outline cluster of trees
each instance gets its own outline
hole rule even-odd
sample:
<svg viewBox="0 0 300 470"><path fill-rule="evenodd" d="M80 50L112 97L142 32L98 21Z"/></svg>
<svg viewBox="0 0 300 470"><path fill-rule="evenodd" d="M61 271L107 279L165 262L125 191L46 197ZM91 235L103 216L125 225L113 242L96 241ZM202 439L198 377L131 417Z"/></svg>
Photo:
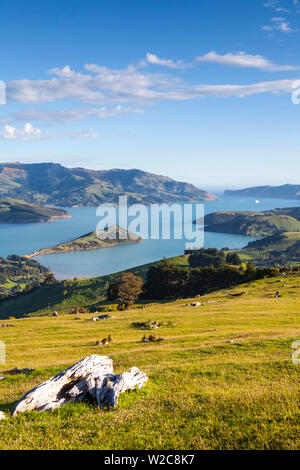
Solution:
<svg viewBox="0 0 300 470"><path fill-rule="evenodd" d="M201 268L188 269L176 266L170 260L165 259L157 265L150 267L147 278L147 281L144 286L144 294L147 298L158 299L171 299L181 297L194 297L197 295L202 295L216 289L221 289L235 286L247 282L268 277L274 276L279 274L279 270L275 268L256 269L250 262L245 269L241 266L235 266L227 264L223 267L216 268L212 265Z"/></svg>
<svg viewBox="0 0 300 470"><path fill-rule="evenodd" d="M201 249L196 251L189 256L189 266L192 268L200 268L212 266L216 268L224 268L226 264L234 265L239 266L242 264L240 258L237 253L230 252L225 256L224 250L220 251L214 248L208 249Z"/></svg>
<svg viewBox="0 0 300 470"><path fill-rule="evenodd" d="M242 266L225 264L224 266L216 267L212 264L201 268L193 268L191 269L178 266L173 263L169 259L164 259L159 263L150 267L147 276L145 284L141 278L130 273L123 273L116 277L109 285L107 292L108 301L118 301L126 308L132 304L141 294L144 298L162 300L180 298L194 297L197 295L203 295L213 290L232 287L243 283L278 275L280 269L272 268L256 268L249 262L245 269Z"/></svg>

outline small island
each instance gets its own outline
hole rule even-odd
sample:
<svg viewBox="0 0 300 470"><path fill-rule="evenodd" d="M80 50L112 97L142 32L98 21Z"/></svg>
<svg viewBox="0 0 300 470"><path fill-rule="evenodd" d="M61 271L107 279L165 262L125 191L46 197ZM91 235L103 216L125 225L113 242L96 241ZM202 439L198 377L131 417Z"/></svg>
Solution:
<svg viewBox="0 0 300 470"><path fill-rule="evenodd" d="M44 248L27 256L27 258L32 258L38 256L59 253L64 253L74 251L80 251L93 250L128 244L138 243L142 241L142 238L116 225L97 232L90 232L86 234L65 243L62 243L50 248Z"/></svg>
<svg viewBox="0 0 300 470"><path fill-rule="evenodd" d="M49 222L53 222L57 218L70 218L71 216L64 209L52 207L45 207L35 204L25 202L17 199L9 198L0 199L0 223L8 223L23 224L28 223Z"/></svg>

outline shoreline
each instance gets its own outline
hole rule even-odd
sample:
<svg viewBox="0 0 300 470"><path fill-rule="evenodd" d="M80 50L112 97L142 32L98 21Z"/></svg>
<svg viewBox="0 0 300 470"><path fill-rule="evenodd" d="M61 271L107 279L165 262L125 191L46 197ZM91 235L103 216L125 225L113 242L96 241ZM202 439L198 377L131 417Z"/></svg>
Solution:
<svg viewBox="0 0 300 470"><path fill-rule="evenodd" d="M89 251L101 249L106 248L110 248L116 246L128 245L133 244L140 243L144 240L138 239L140 240L133 240L121 243L112 243L106 244L102 246L83 248L70 247L69 249L63 250L58 250L54 248L56 247L50 248L45 248L35 252L29 255L25 255L24 257L30 259L38 256L42 256L52 254L59 254L77 251ZM47 252L43 252L43 251L47 250Z"/></svg>

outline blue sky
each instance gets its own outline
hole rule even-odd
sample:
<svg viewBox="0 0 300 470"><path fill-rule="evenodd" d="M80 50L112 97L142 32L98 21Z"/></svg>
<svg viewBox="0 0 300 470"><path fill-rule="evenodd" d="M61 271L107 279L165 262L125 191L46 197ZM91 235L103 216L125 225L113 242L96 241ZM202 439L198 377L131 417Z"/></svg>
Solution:
<svg viewBox="0 0 300 470"><path fill-rule="evenodd" d="M206 188L226 188L265 184L300 183L299 135L300 131L300 107L292 103L292 93L297 93L300 76L300 2L296 0L139 0L47 0L41 1L3 0L0 5L1 78L7 86L7 104L0 106L0 135L1 161L16 161L30 162L53 161L67 165L99 169L120 168L137 168L191 182Z"/></svg>

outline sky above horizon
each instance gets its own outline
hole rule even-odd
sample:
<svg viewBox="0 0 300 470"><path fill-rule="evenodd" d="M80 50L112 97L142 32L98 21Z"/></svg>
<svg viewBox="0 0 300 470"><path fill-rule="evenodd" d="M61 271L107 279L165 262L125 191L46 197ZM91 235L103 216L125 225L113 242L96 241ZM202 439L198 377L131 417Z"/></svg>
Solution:
<svg viewBox="0 0 300 470"><path fill-rule="evenodd" d="M195 184L205 189L300 183L299 135L300 127L300 88L300 0L155 0L149 1L125 0L43 0L2 0L0 7L1 80L6 84L6 103L0 106L0 161L57 162L69 167L79 166L96 169L137 168Z"/></svg>

